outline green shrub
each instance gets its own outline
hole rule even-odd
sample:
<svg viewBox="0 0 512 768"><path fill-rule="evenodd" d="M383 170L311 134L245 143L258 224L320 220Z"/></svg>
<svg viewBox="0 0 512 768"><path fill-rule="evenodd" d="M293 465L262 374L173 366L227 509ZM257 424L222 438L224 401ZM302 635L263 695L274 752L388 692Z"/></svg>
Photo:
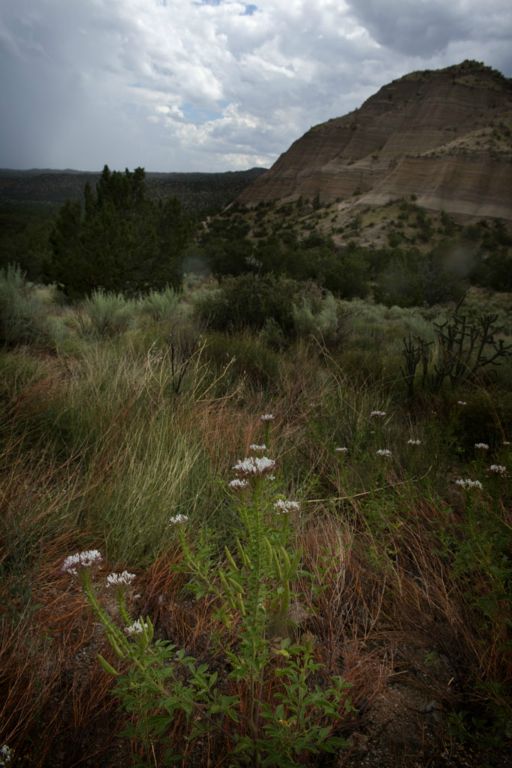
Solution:
<svg viewBox="0 0 512 768"><path fill-rule="evenodd" d="M293 304L293 317L295 332L298 337L304 337L311 336L322 339L327 343L334 343L339 340L341 333L341 321L338 302L330 293L325 298L319 301L315 307L311 298L304 297L300 305Z"/></svg>
<svg viewBox="0 0 512 768"><path fill-rule="evenodd" d="M268 275L262 277L252 274L245 274L234 278L227 279L218 290L204 294L196 300L196 311L200 319L212 330L233 332L248 328L259 331L264 327L268 320L272 319L287 333L293 330L293 304L306 289L302 284L290 279Z"/></svg>
<svg viewBox="0 0 512 768"><path fill-rule="evenodd" d="M427 255L415 250L403 251L396 249L390 252L381 264L373 262L374 269L378 273L374 294L376 300L389 306L395 305L406 307L425 305L432 306L439 303L459 300L463 295L467 287L452 249L448 243L435 249Z"/></svg>
<svg viewBox="0 0 512 768"><path fill-rule="evenodd" d="M10 265L4 269L0 269L0 343L11 345L36 342L45 337L45 325L42 301L35 294L33 288L26 280L18 265Z"/></svg>
<svg viewBox="0 0 512 768"><path fill-rule="evenodd" d="M179 301L179 295L171 286L167 286L163 291L152 291L141 299L139 304L141 312L157 322L168 322L174 318Z"/></svg>
<svg viewBox="0 0 512 768"><path fill-rule="evenodd" d="M497 291L512 291L512 252L510 248L500 247L496 247L493 252L484 254L472 275L473 281L479 284Z"/></svg>
<svg viewBox="0 0 512 768"><path fill-rule="evenodd" d="M262 330L259 335L260 340L267 346L275 350L283 350L288 346L289 340L285 335L281 327L273 318L269 318L266 322Z"/></svg>
<svg viewBox="0 0 512 768"><path fill-rule="evenodd" d="M106 293L101 290L97 290L82 304L85 312L85 317L80 315L79 320L81 327L82 335L90 335L102 338L112 337L126 331L131 325L133 321L135 308L135 302L125 298L122 294Z"/></svg>
<svg viewBox="0 0 512 768"><path fill-rule="evenodd" d="M248 334L242 334L231 336L216 333L208 335L203 354L205 359L212 363L219 372L226 371L224 379L229 386L244 378L251 384L264 387L275 386L278 380L279 368L279 354L268 348L263 341Z"/></svg>

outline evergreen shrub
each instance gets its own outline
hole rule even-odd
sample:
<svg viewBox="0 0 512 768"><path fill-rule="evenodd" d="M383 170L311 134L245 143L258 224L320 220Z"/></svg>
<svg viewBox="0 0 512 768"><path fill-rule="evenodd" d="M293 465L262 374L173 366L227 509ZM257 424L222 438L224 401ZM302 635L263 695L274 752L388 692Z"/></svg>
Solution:
<svg viewBox="0 0 512 768"><path fill-rule="evenodd" d="M43 307L42 301L35 295L33 287L26 280L24 274L18 265L9 265L5 268L0 270L0 344L11 345L39 342L46 337Z"/></svg>

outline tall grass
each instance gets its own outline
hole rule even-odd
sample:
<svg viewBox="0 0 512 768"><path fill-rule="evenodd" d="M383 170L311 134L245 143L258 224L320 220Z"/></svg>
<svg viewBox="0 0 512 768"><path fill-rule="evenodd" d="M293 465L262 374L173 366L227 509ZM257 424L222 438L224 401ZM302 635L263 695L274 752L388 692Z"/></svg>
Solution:
<svg viewBox="0 0 512 768"><path fill-rule="evenodd" d="M267 452L278 461L271 492L302 500L302 510L288 533L299 562L288 619L293 639L313 644L315 658L334 676L341 675L352 683L350 696L360 712L343 721L342 736L365 731L386 700L396 703L395 726L404 717L412 742L390 746L397 760L411 754L425 736L429 745L470 739L475 750L504 747L511 710L509 686L510 561L512 497L509 480L512 463L509 395L499 382L481 382L405 403L398 351L401 334L430 332L430 313L346 302L336 307L343 334L331 345L316 331L287 344L278 355L258 333L211 334L193 350L180 387L174 386L177 367L189 354L161 332L162 316L154 315L142 329L131 323L80 338L52 357L27 349L6 351L0 356L2 416L0 422L0 596L2 600L0 737L41 768L61 754L63 763L109 752L112 736L106 737L100 718L106 717L114 734L121 716L109 694L110 682L96 663L97 652L108 653L76 587L59 571L64 556L79 549L98 547L107 555L107 567L137 571L137 591L128 598L134 615L150 615L160 641L171 641L227 677L230 669L223 651L235 652L243 616L234 613L225 627L213 597L192 598L176 531L169 518L188 517L191 548L209 550L212 577L226 565L225 545L236 555L240 530L235 501L227 486L233 464L248 454L249 446L268 440ZM205 740L206 750L194 752L195 765L221 766L225 757L214 738ZM435 702L440 720L419 714L409 721L410 713ZM95 586L117 620L101 571ZM480 481L483 489L466 490L453 482L462 477ZM259 415L271 412L275 417L271 433L266 435ZM127 744L120 752L119 765L137 760ZM271 701L277 688L261 684L261 701ZM385 725L377 740L382 749L391 737ZM491 464L507 467L503 475L491 473ZM474 447L477 442L489 443L485 454ZM228 746L234 732L227 729L222 738Z"/></svg>
<svg viewBox="0 0 512 768"><path fill-rule="evenodd" d="M170 409L162 408L151 415L130 419L130 426L115 437L115 444L108 440L91 460L87 485L84 490L83 514L84 524L98 531L105 542L106 551L111 559L138 564L149 562L173 543L175 534L170 518L179 515L187 515L200 526L206 523L218 504L210 465L199 441L195 435L183 430L183 426Z"/></svg>

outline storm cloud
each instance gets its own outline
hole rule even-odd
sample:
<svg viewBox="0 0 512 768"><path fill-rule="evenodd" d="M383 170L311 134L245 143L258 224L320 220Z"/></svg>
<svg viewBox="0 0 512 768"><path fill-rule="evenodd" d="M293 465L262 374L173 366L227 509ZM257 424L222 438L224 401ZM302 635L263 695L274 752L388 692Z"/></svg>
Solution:
<svg viewBox="0 0 512 768"><path fill-rule="evenodd" d="M2 118L0 122L0 167L41 167L97 169L107 162L112 168L143 166L150 170L223 170L268 165L310 126L352 110L385 83L412 70L447 66L467 58L479 59L511 76L512 68L511 43L512 11L509 1L454 0L450 4L439 0L350 0L263 0L256 2L178 0L3 0L0 10L0 69L2 76Z"/></svg>

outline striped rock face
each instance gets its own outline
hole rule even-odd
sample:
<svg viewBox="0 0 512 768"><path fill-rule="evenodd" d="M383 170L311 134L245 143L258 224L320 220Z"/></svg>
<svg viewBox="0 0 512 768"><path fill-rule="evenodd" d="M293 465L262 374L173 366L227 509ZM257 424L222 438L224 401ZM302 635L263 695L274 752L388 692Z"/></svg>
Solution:
<svg viewBox="0 0 512 768"><path fill-rule="evenodd" d="M417 204L427 209L472 217L496 217L512 220L512 82L497 72L474 61L441 70L414 72L383 87L357 110L314 127L282 154L273 167L242 192L238 202L250 206L263 202L318 198L323 204L337 203L341 211L353 211L362 206L383 206L390 201L415 195Z"/></svg>

